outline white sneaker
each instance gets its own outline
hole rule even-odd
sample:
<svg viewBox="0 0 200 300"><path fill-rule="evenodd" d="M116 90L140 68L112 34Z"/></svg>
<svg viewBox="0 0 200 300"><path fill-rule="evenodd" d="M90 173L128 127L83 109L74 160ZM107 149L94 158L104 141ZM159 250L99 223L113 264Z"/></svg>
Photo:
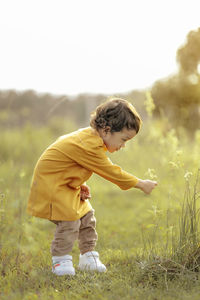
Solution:
<svg viewBox="0 0 200 300"><path fill-rule="evenodd" d="M78 268L81 270L93 271L104 272L106 271L106 268L104 264L103 265L99 259L99 255L98 252L94 251L90 251L82 255L80 253L79 263Z"/></svg>
<svg viewBox="0 0 200 300"><path fill-rule="evenodd" d="M62 275L75 275L75 270L73 266L72 260L72 256L68 255L63 255L65 256L53 256L52 259L53 263L52 272L57 275L61 276Z"/></svg>

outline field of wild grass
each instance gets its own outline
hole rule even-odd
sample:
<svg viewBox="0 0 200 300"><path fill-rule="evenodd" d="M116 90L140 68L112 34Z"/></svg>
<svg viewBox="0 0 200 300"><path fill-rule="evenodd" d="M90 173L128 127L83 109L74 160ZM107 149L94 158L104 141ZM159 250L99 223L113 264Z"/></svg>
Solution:
<svg viewBox="0 0 200 300"><path fill-rule="evenodd" d="M24 128L0 130L0 262L0 298L21 300L44 299L143 299L147 300L160 299L200 299L199 263L200 265L199 208L200 182L198 178L198 170L200 166L200 130L192 137L187 137L182 129L177 137L175 130L163 130L163 124L158 121L147 120L138 136L127 144L126 148L114 154L110 154L111 160L138 177L158 180L159 186L148 196L137 190L122 191L116 186L95 175L87 183L91 186L92 197L91 201L96 213L99 240L96 249L99 253L108 270L105 274L89 274L77 270L79 251L76 243L72 253L77 275L73 278L63 277L57 277L51 273L51 262L50 247L56 225L44 220L26 215L27 200L31 178L34 166L42 151L59 136L78 128L72 124L65 125L56 121L43 128L37 128L27 124Z"/></svg>

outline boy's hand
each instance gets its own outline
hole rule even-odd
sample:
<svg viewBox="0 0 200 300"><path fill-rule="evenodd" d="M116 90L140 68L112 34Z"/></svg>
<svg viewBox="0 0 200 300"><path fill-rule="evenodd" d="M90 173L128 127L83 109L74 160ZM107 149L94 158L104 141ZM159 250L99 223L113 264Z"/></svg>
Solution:
<svg viewBox="0 0 200 300"><path fill-rule="evenodd" d="M144 193L149 194L150 194L152 190L156 187L158 183L156 181L148 180L143 180L139 179L139 180L135 187L141 189Z"/></svg>
<svg viewBox="0 0 200 300"><path fill-rule="evenodd" d="M80 195L80 199L84 201L84 200L92 198L91 197L90 190L89 186L85 185L81 185L80 188L81 188Z"/></svg>

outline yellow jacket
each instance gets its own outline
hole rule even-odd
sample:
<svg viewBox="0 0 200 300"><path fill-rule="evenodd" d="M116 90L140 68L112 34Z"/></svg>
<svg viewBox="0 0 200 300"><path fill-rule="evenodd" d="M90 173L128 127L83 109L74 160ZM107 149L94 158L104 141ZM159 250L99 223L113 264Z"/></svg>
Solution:
<svg viewBox="0 0 200 300"><path fill-rule="evenodd" d="M64 220L71 221L79 219L93 208L88 200L84 201L80 200L80 185L84 183L91 176L93 172L114 183L124 190L134 187L138 181L136 177L124 171L118 166L113 164L106 155L106 148L101 137L95 133L91 127L87 127L66 135L62 136L54 143L47 148L41 156L36 165L33 176L29 198L27 210L29 214L35 216L52 220Z"/></svg>

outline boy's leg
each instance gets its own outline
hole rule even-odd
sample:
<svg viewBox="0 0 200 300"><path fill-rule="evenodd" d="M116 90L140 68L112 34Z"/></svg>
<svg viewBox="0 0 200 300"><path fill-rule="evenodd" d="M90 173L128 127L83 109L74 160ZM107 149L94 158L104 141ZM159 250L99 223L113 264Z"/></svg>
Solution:
<svg viewBox="0 0 200 300"><path fill-rule="evenodd" d="M97 251L93 251L96 245L97 238L96 225L96 220L94 216L94 210L93 210L89 212L79 220L82 222L79 231L79 246L81 254L80 253L79 264L79 269L84 270L103 272L107 271L106 270L105 264L104 266L99 259L99 255Z"/></svg>
<svg viewBox="0 0 200 300"><path fill-rule="evenodd" d="M56 228L54 239L51 246L52 260L53 263L52 272L57 275L75 275L75 270L73 266L72 260L72 256L68 254L72 251L72 248L76 239L78 238L79 228L81 223L80 220L76 220L78 221L52 221L53 223L57 225Z"/></svg>
<svg viewBox="0 0 200 300"><path fill-rule="evenodd" d="M75 270L73 266L72 260L72 256L68 254L72 251L72 248L75 241L78 237L79 229L81 221L79 220L75 221L52 221L57 225L54 238L51 248L53 266L52 268L52 272L57 275L75 275Z"/></svg>
<svg viewBox="0 0 200 300"><path fill-rule="evenodd" d="M75 241L78 237L79 233L79 228L81 223L80 219L75 221L53 221L57 226L55 232L54 239L52 242L51 248L51 252L52 256L62 256L70 253L71 252Z"/></svg>
<svg viewBox="0 0 200 300"><path fill-rule="evenodd" d="M98 236L96 230L96 219L94 215L94 210L91 210L84 216L80 219L81 224L79 230L79 234L78 238L79 242L79 247L81 254L83 254L89 251L93 251L96 245L96 243Z"/></svg>

